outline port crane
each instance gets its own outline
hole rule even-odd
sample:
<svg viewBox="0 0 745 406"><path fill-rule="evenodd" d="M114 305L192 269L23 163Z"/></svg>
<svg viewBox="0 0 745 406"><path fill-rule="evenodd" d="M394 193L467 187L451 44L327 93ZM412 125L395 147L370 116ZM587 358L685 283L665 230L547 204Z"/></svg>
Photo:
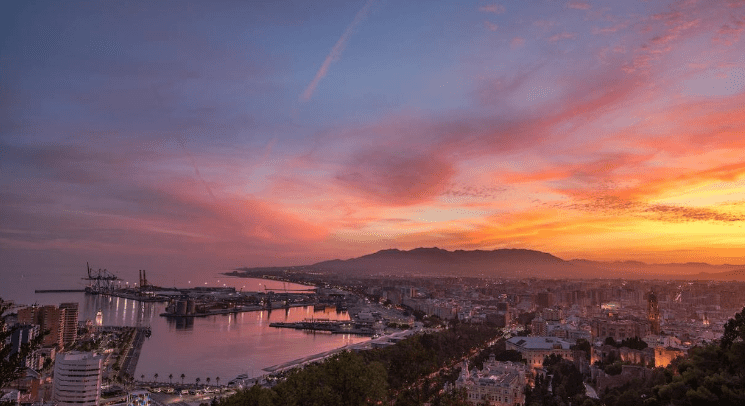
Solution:
<svg viewBox="0 0 745 406"><path fill-rule="evenodd" d="M85 290L90 290L91 293L105 292L114 290L114 283L120 279L117 276L109 272L105 269L98 269L98 271L94 271L87 261L87 277L81 279L89 281L89 287Z"/></svg>

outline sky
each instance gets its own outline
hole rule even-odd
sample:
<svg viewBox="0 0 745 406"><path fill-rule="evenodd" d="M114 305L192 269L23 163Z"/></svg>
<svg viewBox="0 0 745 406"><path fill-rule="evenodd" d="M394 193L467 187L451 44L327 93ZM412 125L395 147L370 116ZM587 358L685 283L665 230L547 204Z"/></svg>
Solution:
<svg viewBox="0 0 745 406"><path fill-rule="evenodd" d="M8 1L0 5L0 272L7 276L23 270L94 267L172 272L306 264L334 258L349 258L389 248L438 247L448 249L526 248L549 252L560 257L612 261L745 263L745 1L392 1L388 0L302 1Z"/></svg>

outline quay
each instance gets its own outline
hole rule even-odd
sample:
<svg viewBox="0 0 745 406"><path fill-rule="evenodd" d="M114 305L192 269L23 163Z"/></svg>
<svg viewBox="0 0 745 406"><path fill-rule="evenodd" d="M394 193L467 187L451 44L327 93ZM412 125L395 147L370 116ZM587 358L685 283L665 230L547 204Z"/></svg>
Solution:
<svg viewBox="0 0 745 406"><path fill-rule="evenodd" d="M134 377L136 368L144 341L150 334L150 328L140 328L136 328L136 333L131 345L127 350L126 354L123 360L120 374L125 374L130 377Z"/></svg>
<svg viewBox="0 0 745 406"><path fill-rule="evenodd" d="M34 293L81 293L86 291L83 289L38 289L34 291L36 292Z"/></svg>
<svg viewBox="0 0 745 406"><path fill-rule="evenodd" d="M305 320L300 322L274 322L269 324L270 327L281 328L288 328L318 331L326 331L335 334L352 334L369 336L373 336L376 332L370 323L365 323L349 321L312 320Z"/></svg>

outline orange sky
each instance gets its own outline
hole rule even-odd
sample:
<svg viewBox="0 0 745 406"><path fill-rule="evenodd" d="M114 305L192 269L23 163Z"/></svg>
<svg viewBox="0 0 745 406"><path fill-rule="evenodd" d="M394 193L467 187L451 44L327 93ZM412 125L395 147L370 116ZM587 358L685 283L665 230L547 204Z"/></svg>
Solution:
<svg viewBox="0 0 745 406"><path fill-rule="evenodd" d="M168 10L156 5L106 10L84 3L61 10L52 4L28 6L21 2L7 6L0 57L3 68L0 120L2 125L0 249L6 275L17 269L77 266L87 260L111 268L190 270L307 263L356 256L387 248L439 247L449 249L530 248L565 258L745 264L745 1L706 1L648 2L484 2L467 6L460 2L416 6L372 1L344 2L312 9L285 4L258 8L253 4L227 6L185 2L189 6ZM130 26L162 27L131 33Z"/></svg>

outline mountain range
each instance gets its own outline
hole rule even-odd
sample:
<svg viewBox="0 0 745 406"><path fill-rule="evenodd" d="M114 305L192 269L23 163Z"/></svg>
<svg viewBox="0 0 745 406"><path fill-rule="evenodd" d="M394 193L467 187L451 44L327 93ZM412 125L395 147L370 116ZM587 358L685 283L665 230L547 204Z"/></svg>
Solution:
<svg viewBox="0 0 745 406"><path fill-rule="evenodd" d="M705 263L683 263L651 264L635 261L624 261L606 262L581 259L565 260L545 252L525 249L467 250L450 251L434 247L432 248L418 248L407 251L395 249L382 250L371 254L345 260L335 259L301 267L324 271L329 271L352 276L387 274L432 276L460 276L502 278L607 278L652 279L733 280L745 281L745 265L713 265ZM251 271L249 267L240 270Z"/></svg>

